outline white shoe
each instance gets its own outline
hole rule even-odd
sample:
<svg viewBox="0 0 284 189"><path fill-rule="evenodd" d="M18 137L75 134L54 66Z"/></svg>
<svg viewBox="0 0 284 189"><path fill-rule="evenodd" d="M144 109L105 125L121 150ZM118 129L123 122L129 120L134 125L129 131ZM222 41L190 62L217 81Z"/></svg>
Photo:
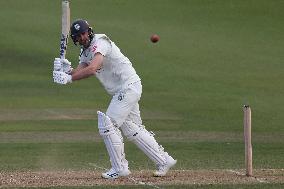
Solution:
<svg viewBox="0 0 284 189"><path fill-rule="evenodd" d="M116 172L112 167L110 170L104 173L102 173L102 177L106 179L115 179L122 176L127 176L131 173L128 169L118 172Z"/></svg>
<svg viewBox="0 0 284 189"><path fill-rule="evenodd" d="M177 160L175 160L170 156L166 153L166 155L167 163L164 165L159 165L158 164L157 169L154 173L153 172L154 176L159 177L165 176L167 172L168 172L170 168L174 166L176 164Z"/></svg>

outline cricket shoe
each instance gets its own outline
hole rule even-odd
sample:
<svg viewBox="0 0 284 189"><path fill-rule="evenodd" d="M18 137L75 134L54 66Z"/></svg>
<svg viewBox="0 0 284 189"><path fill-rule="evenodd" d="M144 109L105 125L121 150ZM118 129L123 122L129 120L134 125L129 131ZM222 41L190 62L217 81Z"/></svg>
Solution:
<svg viewBox="0 0 284 189"><path fill-rule="evenodd" d="M102 177L106 179L115 179L119 177L121 177L128 176L131 172L127 169L119 172L115 171L112 167L110 170L104 173L102 173Z"/></svg>
<svg viewBox="0 0 284 189"><path fill-rule="evenodd" d="M166 157L166 162L167 160L166 164L162 165L157 165L157 170L152 174L156 177L160 177L165 176L167 172L168 172L170 168L174 166L176 164L177 160L175 160L169 155L167 154L169 153L165 153Z"/></svg>

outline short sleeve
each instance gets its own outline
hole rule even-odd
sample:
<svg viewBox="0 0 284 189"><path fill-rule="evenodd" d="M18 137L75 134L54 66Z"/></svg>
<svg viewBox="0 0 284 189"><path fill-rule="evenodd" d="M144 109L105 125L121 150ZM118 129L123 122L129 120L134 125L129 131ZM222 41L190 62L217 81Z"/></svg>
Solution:
<svg viewBox="0 0 284 189"><path fill-rule="evenodd" d="M111 50L111 45L110 41L105 38L101 38L97 41L98 42L94 44L92 51L94 54L99 53L103 55L104 56L106 56Z"/></svg>

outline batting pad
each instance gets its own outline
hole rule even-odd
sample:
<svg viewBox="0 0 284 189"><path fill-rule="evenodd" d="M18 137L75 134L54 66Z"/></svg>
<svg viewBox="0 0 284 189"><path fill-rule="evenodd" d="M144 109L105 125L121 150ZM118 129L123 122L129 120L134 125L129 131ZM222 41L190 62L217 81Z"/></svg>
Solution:
<svg viewBox="0 0 284 189"><path fill-rule="evenodd" d="M124 146L123 139L119 130L119 129L115 128L112 123L109 117L107 116L103 113L99 111L97 112L98 116L98 124L99 132L103 139L109 155L111 162L112 167L115 171L120 172L126 169L128 170L128 163L126 159L125 160Z"/></svg>
<svg viewBox="0 0 284 189"><path fill-rule="evenodd" d="M133 122L131 121L127 121L119 128L121 128L124 134L129 140L130 141L134 142L138 148L144 152L155 164L159 165L163 165L167 163L166 158L166 154L163 147L159 145L152 134L146 130L144 126L139 126Z"/></svg>

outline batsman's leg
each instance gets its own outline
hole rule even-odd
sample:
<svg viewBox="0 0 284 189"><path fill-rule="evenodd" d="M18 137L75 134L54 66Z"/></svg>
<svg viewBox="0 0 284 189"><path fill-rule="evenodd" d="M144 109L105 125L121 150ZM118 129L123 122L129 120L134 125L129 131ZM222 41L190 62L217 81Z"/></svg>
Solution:
<svg viewBox="0 0 284 189"><path fill-rule="evenodd" d="M154 173L154 176L165 176L169 169L175 165L177 161L172 158L167 152L164 152L164 148L158 144L154 137L154 134L147 131L143 125L139 125L131 120L126 120L122 126L121 125L121 129L126 137L131 141L135 143L138 147L140 149L157 165L157 169Z"/></svg>
<svg viewBox="0 0 284 189"><path fill-rule="evenodd" d="M128 163L126 159L125 160L124 146L123 139L120 132L118 128L114 127L109 117L107 116L103 113L98 111L98 124L99 132L103 139L109 155L112 167L110 170L105 173L101 174L103 178L112 179L118 178L120 176L126 176L130 174L130 172L128 168Z"/></svg>

